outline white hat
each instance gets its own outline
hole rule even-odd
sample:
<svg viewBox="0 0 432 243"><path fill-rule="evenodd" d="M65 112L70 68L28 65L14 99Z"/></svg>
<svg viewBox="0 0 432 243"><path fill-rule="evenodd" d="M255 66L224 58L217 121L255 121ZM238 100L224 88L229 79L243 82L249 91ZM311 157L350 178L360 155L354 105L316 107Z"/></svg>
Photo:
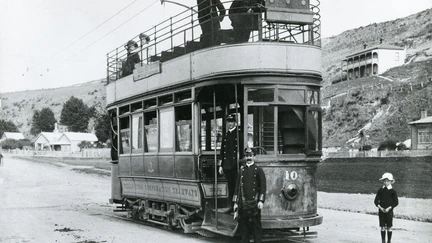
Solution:
<svg viewBox="0 0 432 243"><path fill-rule="evenodd" d="M393 175L390 173L384 173L380 179L378 180L382 180L387 179L391 181L394 181Z"/></svg>

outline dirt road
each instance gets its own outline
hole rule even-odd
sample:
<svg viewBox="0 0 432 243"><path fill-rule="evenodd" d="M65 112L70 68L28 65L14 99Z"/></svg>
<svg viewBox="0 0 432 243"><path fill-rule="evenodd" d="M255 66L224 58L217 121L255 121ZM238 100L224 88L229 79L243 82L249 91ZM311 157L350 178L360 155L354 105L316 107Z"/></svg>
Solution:
<svg viewBox="0 0 432 243"><path fill-rule="evenodd" d="M110 178L78 173L71 170L67 167L58 167L42 164L38 164L14 158L6 157L4 166L0 167L0 242L74 242L79 243L122 242L236 242L232 239L224 238L206 238L196 235L184 235L179 230L169 231L162 228L133 223L117 217L113 212L114 206L107 203L110 196ZM312 229L318 231L318 239L311 242L380 242L376 216L356 213L352 213L321 209L319 213L324 216L324 223ZM428 242L432 228L432 224L396 219L395 224L394 243L401 242Z"/></svg>

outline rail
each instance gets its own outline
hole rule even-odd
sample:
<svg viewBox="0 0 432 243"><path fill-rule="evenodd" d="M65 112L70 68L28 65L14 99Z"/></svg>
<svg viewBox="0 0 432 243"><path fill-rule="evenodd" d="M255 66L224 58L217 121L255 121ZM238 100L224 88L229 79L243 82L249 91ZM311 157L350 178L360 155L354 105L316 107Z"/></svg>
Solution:
<svg viewBox="0 0 432 243"><path fill-rule="evenodd" d="M310 0L310 9L313 16L313 24L283 23L275 23L266 21L266 7L262 5L249 6L251 9L260 9L252 13L229 13L232 12L239 12L234 9L226 9L225 19L220 23L221 29L214 27L215 20L219 24L219 17L214 17L208 18L209 15L198 18L198 5L191 7L135 36L128 41L133 41L137 46L136 52L139 54L139 61L141 65L157 62L163 62L188 53L205 48L217 45L223 45L236 44L229 21L233 18L247 15L251 22L251 33L248 42L280 42L310 45L321 46L321 39L320 30L321 26L319 8L320 0ZM124 76L121 71L122 67L127 59L128 55L126 48L127 42L107 54L107 79L108 83L112 82ZM209 38L213 40L213 36L217 36L217 43L208 44L203 45L203 39L201 26L206 24L210 25L212 30ZM214 11L221 12L215 7L210 6L200 10L210 10L210 15L215 16ZM222 1L223 6L231 6L232 1Z"/></svg>

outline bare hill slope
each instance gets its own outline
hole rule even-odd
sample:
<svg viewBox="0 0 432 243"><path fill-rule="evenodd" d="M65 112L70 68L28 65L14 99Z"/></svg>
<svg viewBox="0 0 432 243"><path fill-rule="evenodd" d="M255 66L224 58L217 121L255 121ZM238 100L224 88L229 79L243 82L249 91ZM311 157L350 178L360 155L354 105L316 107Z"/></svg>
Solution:
<svg viewBox="0 0 432 243"><path fill-rule="evenodd" d="M6 93L1 93L0 96L2 106L0 110L0 119L11 121L18 127L19 131L23 133L25 137L29 137L33 115L35 110L41 110L42 108L49 107L54 113L56 119L60 123L60 116L63 104L73 96L79 99L82 99L85 104L90 107L94 106L98 112L102 112L105 108L106 104L106 93L104 80L98 80L66 87L51 89L32 90Z"/></svg>

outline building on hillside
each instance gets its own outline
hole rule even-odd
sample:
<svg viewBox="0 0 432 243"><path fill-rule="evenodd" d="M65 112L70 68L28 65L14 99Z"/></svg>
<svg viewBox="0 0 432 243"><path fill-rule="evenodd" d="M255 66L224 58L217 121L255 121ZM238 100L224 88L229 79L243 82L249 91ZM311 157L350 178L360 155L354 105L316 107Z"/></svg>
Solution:
<svg viewBox="0 0 432 243"><path fill-rule="evenodd" d="M421 115L421 119L413 122L408 123L411 127L411 144L412 150L432 149L432 116L427 117L427 111L422 111Z"/></svg>
<svg viewBox="0 0 432 243"><path fill-rule="evenodd" d="M0 140L0 142L1 142L7 139L14 139L16 140L25 139L24 135L22 133L18 132L4 132Z"/></svg>
<svg viewBox="0 0 432 243"><path fill-rule="evenodd" d="M395 46L388 44L382 44L377 45L367 48L366 44L364 45L364 49L351 54L345 57L341 64L341 79L342 81L355 79L370 76L377 76L383 73L389 69L395 67L403 65L405 62L406 54L406 50L403 48Z"/></svg>

